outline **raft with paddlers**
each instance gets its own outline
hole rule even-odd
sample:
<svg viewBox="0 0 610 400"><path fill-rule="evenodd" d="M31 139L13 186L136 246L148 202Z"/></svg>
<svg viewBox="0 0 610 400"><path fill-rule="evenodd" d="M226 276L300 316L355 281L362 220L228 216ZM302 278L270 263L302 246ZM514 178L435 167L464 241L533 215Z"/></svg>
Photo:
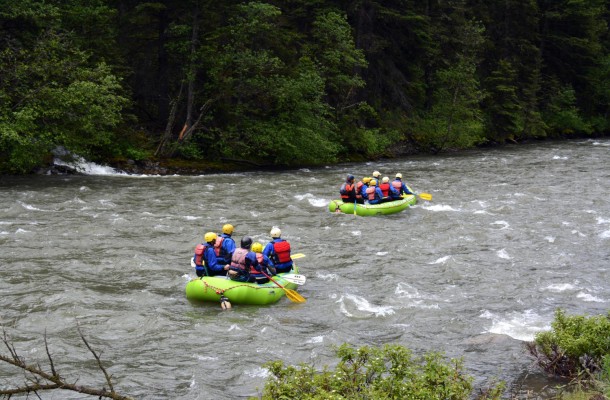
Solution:
<svg viewBox="0 0 610 400"><path fill-rule="evenodd" d="M189 281L186 286L186 295L187 299L193 301L221 303L228 301L233 304L240 304L263 305L272 304L278 302L282 297L287 296L291 301L300 303L305 302L304 298L294 290L300 284L304 283L305 277L298 274L298 267L294 265L292 271L285 273L281 273L274 276L270 276L270 281L263 284L235 281L222 276L206 276Z"/></svg>
<svg viewBox="0 0 610 400"><path fill-rule="evenodd" d="M400 212L417 203L416 195L410 195L404 195L403 198L397 200L375 204L359 204L352 202L345 202L341 200L333 200L330 202L328 207L330 212L341 212L347 214L353 214L361 216L388 215Z"/></svg>

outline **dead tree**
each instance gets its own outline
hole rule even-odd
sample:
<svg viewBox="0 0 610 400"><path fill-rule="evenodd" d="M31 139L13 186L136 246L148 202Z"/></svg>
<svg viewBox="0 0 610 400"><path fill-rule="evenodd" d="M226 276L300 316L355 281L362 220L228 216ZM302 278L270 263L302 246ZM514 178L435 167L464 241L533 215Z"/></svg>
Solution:
<svg viewBox="0 0 610 400"><path fill-rule="evenodd" d="M14 395L24 394L26 395L33 394L40 398L39 392L61 389L62 390L68 390L92 396L96 396L100 399L104 398L118 400L132 400L131 398L120 394L116 392L112 383L111 377L103 365L100 357L90 345L85 338L79 326L78 329L79 334L87 349L91 352L104 376L105 380L105 385L100 389L70 383L67 378L60 375L57 369L48 347L46 331L44 335L45 349L49 364L47 371L38 363L32 364L28 364L24 357L20 356L8 336L4 329L2 341L8 350L8 355L0 354L0 360L17 368L23 370L25 376L23 385L12 388L4 389L0 389L0 397L9 399Z"/></svg>

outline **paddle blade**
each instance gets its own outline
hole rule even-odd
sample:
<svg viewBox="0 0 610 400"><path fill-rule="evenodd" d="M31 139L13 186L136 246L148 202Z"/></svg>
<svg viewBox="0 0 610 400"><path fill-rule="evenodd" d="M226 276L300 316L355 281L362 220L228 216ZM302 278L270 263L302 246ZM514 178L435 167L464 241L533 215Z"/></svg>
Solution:
<svg viewBox="0 0 610 400"><path fill-rule="evenodd" d="M291 254L291 259L293 260L305 257L306 255L302 253Z"/></svg>
<svg viewBox="0 0 610 400"><path fill-rule="evenodd" d="M288 275L283 275L282 278L283 279L287 281L298 285L302 285L306 283L306 278L304 275L294 274L290 274Z"/></svg>
<svg viewBox="0 0 610 400"><path fill-rule="evenodd" d="M422 200L431 201L432 201L432 195L428 193L421 193L418 195Z"/></svg>
<svg viewBox="0 0 610 400"><path fill-rule="evenodd" d="M285 288L283 288L286 293L286 295L292 302L299 303L305 303L306 301L307 300L303 297L297 292L293 290Z"/></svg>

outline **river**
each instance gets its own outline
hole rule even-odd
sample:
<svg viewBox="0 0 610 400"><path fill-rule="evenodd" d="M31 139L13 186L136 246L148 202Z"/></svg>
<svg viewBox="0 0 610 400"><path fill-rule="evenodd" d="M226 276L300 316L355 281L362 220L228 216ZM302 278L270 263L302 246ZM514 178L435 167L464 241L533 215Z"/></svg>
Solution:
<svg viewBox="0 0 610 400"><path fill-rule="evenodd" d="M82 383L102 388L104 378L78 335L77 325L105 362L118 392L142 399L238 399L258 395L266 378L265 362L279 359L288 364L312 363L319 368L336 363L332 347L346 342L356 345L402 344L419 354L434 350L465 361L466 371L480 388L499 378L508 382L509 392L516 393L550 383L534 367L523 345L538 332L549 328L558 307L570 314L607 314L610 301L610 169L610 141L593 139L531 144L437 156L423 156L277 172L253 172L191 176L129 176L102 169L91 175L0 177L0 322L19 352L30 361L46 365L44 334L60 374ZM265 244L271 227L279 226L295 252L307 254L297 262L308 282L298 290L308 301L302 305L284 298L272 306L238 306L224 312L217 304L191 304L185 299L184 286L195 274L188 261L206 231L219 231L224 223L234 224L236 241L246 234ZM375 169L392 178L398 171L416 192L432 193L433 198L398 214L382 217L361 217L327 212L328 201L338 198L338 190L347 173L369 177ZM23 382L23 375L0 363L0 387ZM43 399L84 398L68 392L48 392Z"/></svg>

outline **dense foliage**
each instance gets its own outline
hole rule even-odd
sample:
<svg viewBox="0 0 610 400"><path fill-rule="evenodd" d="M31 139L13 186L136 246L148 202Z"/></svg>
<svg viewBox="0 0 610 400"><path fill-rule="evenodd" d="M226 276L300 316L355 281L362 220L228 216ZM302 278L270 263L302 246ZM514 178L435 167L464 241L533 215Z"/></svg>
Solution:
<svg viewBox="0 0 610 400"><path fill-rule="evenodd" d="M435 152L490 143L588 135L606 135L610 130L610 38L608 27L610 4L605 0L460 0L435 2L406 0L328 1L315 0L214 2L207 0L160 1L110 0L0 0L0 172L26 172L47 160L51 150L59 146L93 159L175 157L197 160L245 159L260 164L287 165L319 164L340 159L381 155L406 142L415 150Z"/></svg>
<svg viewBox="0 0 610 400"><path fill-rule="evenodd" d="M271 362L266 365L271 374L264 387L263 399L414 399L429 400L433 399L454 400L464 400L469 398L473 390L471 377L464 374L461 361L455 360L445 361L440 353L430 353L422 357L414 357L408 349L398 345L387 345L381 348L365 346L357 349L345 343L337 349L338 365L332 370L326 367L321 371L315 371L311 365L304 364L299 367L285 365L280 361ZM478 398L499 398L502 391L502 384Z"/></svg>
<svg viewBox="0 0 610 400"><path fill-rule="evenodd" d="M555 318L551 325L551 330L537 333L534 341L528 344L529 351L535 358L539 366L549 373L556 376L573 379L578 379L603 391L606 396L610 396L610 312L606 315L593 316L577 315L568 316L563 310L558 309L555 314Z"/></svg>

